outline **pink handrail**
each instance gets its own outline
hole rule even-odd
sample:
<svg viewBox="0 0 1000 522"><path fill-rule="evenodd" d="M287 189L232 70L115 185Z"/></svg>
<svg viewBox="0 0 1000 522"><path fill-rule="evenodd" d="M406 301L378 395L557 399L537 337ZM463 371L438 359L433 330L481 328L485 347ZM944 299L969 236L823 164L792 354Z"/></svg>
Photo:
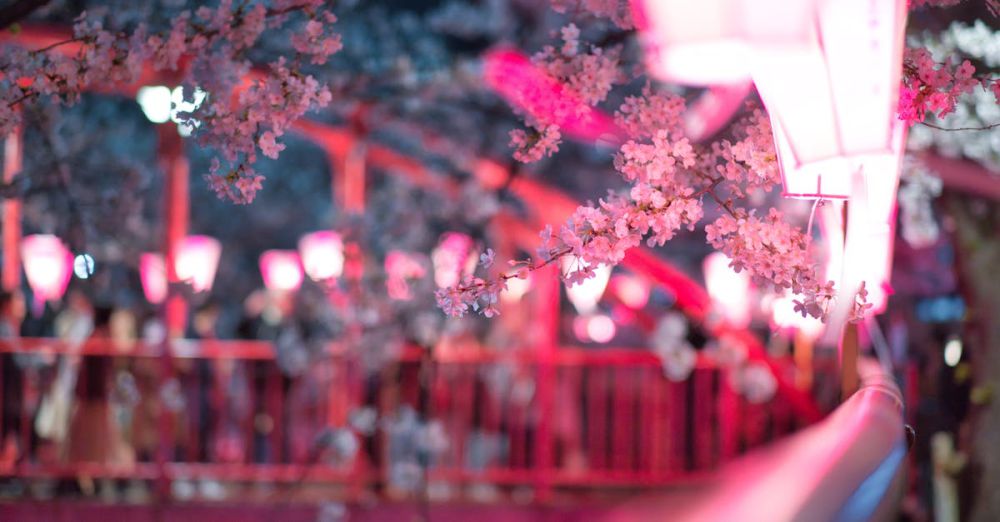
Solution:
<svg viewBox="0 0 1000 522"><path fill-rule="evenodd" d="M615 522L634 522L662 520L665 512L671 512L670 520L693 522L732 520L819 521L883 520L890 516L901 493L902 458L905 453L902 395L890 376L869 360L859 369L862 387L825 419L770 447L758 450L724 469L711 489L679 514L674 504L658 501L627 507L610 518Z"/></svg>

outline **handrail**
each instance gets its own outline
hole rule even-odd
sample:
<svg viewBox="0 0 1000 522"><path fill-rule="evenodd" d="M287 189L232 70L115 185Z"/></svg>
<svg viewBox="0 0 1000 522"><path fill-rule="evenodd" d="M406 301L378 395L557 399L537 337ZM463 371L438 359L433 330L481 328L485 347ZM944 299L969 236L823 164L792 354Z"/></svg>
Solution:
<svg viewBox="0 0 1000 522"><path fill-rule="evenodd" d="M906 451L902 413L902 395L890 376L869 360L860 369L862 387L824 420L768 448L759 450L724 468L714 486L678 514L675 504L659 501L640 506L629 506L612 517L615 522L661 520L668 511L671 519L692 522L736 520L803 521L852 521L886 519L898 492L902 458Z"/></svg>

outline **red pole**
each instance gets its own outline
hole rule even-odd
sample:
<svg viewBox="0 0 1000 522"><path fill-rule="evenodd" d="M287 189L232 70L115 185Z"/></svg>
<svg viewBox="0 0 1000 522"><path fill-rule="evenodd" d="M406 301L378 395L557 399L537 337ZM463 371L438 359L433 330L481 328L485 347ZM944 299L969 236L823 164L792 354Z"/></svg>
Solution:
<svg viewBox="0 0 1000 522"><path fill-rule="evenodd" d="M538 363L537 376L538 409L535 451L535 465L538 472L536 484L538 500L545 501L551 496L551 474L554 470L553 457L552 419L556 414L554 404L554 387L555 383L554 360L557 347L560 319L560 278L556 264L551 264L538 274L536 287L538 324L540 328L539 344L536 349Z"/></svg>
<svg viewBox="0 0 1000 522"><path fill-rule="evenodd" d="M21 272L20 261L21 221L21 200L14 198L4 200L2 209L3 219L2 227L3 249L2 288L9 292L19 289ZM22 169L22 155L23 151L22 130L19 125L15 131L6 137L4 147L3 181L9 184Z"/></svg>
<svg viewBox="0 0 1000 522"><path fill-rule="evenodd" d="M183 150L183 142L174 124L157 125L159 144L158 155L165 175L163 219L164 225L162 247L168 285L168 292L162 310L166 332L160 354L160 390L175 378L170 346L172 339L183 337L186 323L186 303L176 289L179 281L176 270L176 247L187 233L189 204L188 183L188 166ZM170 479L167 473L166 464L170 460L173 447L174 417L161 399L160 426L160 442L156 458L158 475L157 492L160 499L169 499Z"/></svg>

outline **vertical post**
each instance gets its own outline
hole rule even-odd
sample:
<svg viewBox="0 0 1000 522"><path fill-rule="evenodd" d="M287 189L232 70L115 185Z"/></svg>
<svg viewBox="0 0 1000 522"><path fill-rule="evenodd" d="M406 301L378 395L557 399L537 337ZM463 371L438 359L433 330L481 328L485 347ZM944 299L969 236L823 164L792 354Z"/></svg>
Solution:
<svg viewBox="0 0 1000 522"><path fill-rule="evenodd" d="M536 349L538 365L537 372L537 422L534 448L535 466L538 471L536 489L538 500L546 501L551 495L551 476L554 470L553 455L554 440L552 435L553 419L555 414L554 397L555 374L554 367L559 332L560 316L560 287L561 281L557 263L552 263L538 274L536 278L537 315L539 328Z"/></svg>
<svg viewBox="0 0 1000 522"><path fill-rule="evenodd" d="M2 212L3 218L2 226L3 250L2 283L2 289L10 292L17 290L20 285L20 276L21 272L20 261L21 219L21 200L12 198L4 200ZM18 126L15 131L6 137L4 147L3 183L10 183L22 169L23 135L22 127Z"/></svg>
<svg viewBox="0 0 1000 522"><path fill-rule="evenodd" d="M857 390L859 382L857 367L857 361L859 353L859 338L857 325L849 322L845 327L841 338L840 347L841 399L845 400Z"/></svg>
<svg viewBox="0 0 1000 522"><path fill-rule="evenodd" d="M793 344L794 348L793 356L796 368L796 386L801 390L811 391L813 380L813 343L811 339L800 331L796 330Z"/></svg>
<svg viewBox="0 0 1000 522"><path fill-rule="evenodd" d="M162 316L166 332L160 352L160 390L164 392L166 385L175 377L170 346L173 338L183 337L186 320L186 304L182 296L177 291L178 276L176 270L177 246L187 233L189 200L188 191L188 166L183 150L183 142L177 131L176 126L171 124L157 125L159 142L158 155L164 175L163 230L162 247L168 287L167 296L162 306ZM166 404L162 404L160 415L160 442L156 457L158 471L157 494L161 500L169 499L170 481L166 467L173 449L174 419Z"/></svg>

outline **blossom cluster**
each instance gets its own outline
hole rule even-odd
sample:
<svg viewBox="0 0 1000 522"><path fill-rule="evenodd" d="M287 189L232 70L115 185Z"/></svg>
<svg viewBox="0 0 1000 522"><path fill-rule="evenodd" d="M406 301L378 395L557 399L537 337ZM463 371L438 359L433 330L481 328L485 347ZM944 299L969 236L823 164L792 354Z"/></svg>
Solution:
<svg viewBox="0 0 1000 522"><path fill-rule="evenodd" d="M721 140L706 146L693 146L680 130L680 116L685 107L682 101L667 95L654 94L647 87L641 96L628 98L615 116L634 138L623 144L613 160L616 171L631 185L627 193L610 193L596 204L581 205L557 232L548 227L542 232L536 260L512 261L515 271L492 279L469 277L460 284L437 292L438 304L447 314L459 316L479 309L492 316L496 311L493 305L510 277L527 277L527 273L567 255L576 260L563 275L569 285L591 278L599 265L614 266L623 260L626 251L644 242L651 247L665 244L683 227L693 230L704 214L703 198L712 197L726 213L706 227L708 243L729 255L736 270L748 270L759 284L767 283L779 289L790 289L801 296L796 309L804 315L823 317L828 313L834 294L833 282L819 280L816 266L811 262L809 238L799 229L783 221L781 213L773 209L764 218L735 205L733 198L745 195L748 190L769 189L781 180L767 116L761 111L755 111L737 125L735 141ZM865 306L863 296L856 308ZM649 114L637 114L649 109Z"/></svg>
<svg viewBox="0 0 1000 522"><path fill-rule="evenodd" d="M527 81L524 91L518 95L522 100L515 100L516 105L530 108L525 119L528 129L516 129L510 133L515 159L526 163L536 161L557 151L562 136L560 126L572 122L576 125L586 125L595 117L590 108L604 101L614 85L624 80L619 68L620 50L616 48L608 50L591 46L588 52L582 52L579 40L579 30L573 23L561 28L562 47L546 46L532 57L532 62L545 79L532 89Z"/></svg>
<svg viewBox="0 0 1000 522"><path fill-rule="evenodd" d="M910 48L905 51L903 83L900 91L898 113L899 118L911 125L924 121L926 113L931 112L941 119L954 111L960 96L970 93L978 86L993 93L994 97L1000 102L1000 79L987 76L976 77L975 68L967 59L955 67L949 59L942 63L936 62L930 52L924 48Z"/></svg>
<svg viewBox="0 0 1000 522"><path fill-rule="evenodd" d="M628 0L551 0L551 6L553 10L560 13L575 14L588 14L598 18L608 19L618 28L627 30L634 28L632 13Z"/></svg>
<svg viewBox="0 0 1000 522"><path fill-rule="evenodd" d="M20 124L18 105L42 99L67 104L74 103L84 91L98 86L134 83L148 64L154 71L180 71L186 74L183 81L189 93L194 86L206 93L208 101L190 113L178 113L179 122L196 131L202 143L217 149L225 162L214 161L207 179L219 195L240 203L251 202L263 178L253 170L257 150L274 159L284 147L276 141L292 122L309 110L327 105L333 96L317 79L298 70L303 57L319 65L340 48L340 38L328 29L336 18L324 9L322 0L281 0L266 8L265 3L241 3L234 7L232 0L222 0L216 8L201 7L194 12L184 11L174 18L168 31L152 34L141 24L129 33L110 31L84 13L77 19L70 39L42 49L30 50L7 45L0 63L0 134L8 134ZM293 35L291 45L299 54L291 63L283 57L270 64L266 72L252 75L248 86L243 82L252 67L243 57L267 27L282 27L292 13L301 13L305 19L304 30Z"/></svg>

